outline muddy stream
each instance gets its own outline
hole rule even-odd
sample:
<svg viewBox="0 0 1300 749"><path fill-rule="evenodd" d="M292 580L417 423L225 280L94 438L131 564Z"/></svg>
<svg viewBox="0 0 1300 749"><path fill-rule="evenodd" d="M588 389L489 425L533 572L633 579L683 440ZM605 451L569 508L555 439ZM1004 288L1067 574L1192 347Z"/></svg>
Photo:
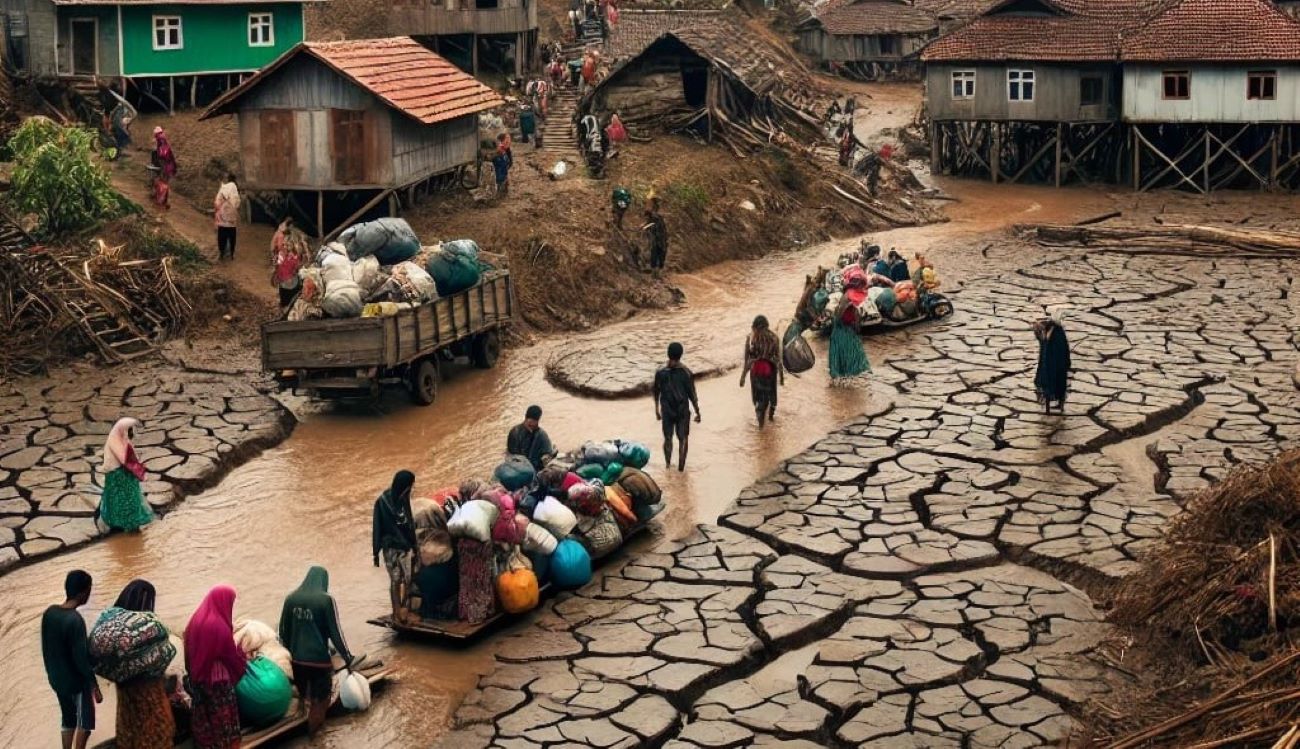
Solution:
<svg viewBox="0 0 1300 749"><path fill-rule="evenodd" d="M445 729L457 704L491 662L492 636L464 648L404 639L364 622L387 607L387 576L369 564L371 503L396 469L411 468L417 475L416 496L471 475L487 475L500 458L506 433L531 402L544 406L543 425L562 450L587 440L618 436L645 441L657 454L649 469L664 488L669 507L655 533L682 536L696 523L713 521L740 490L877 399L894 397L885 385L856 389L828 388L824 341L814 341L819 365L801 378L787 378L775 425L760 431L737 371L698 383L704 422L694 427L687 473L664 472L651 400L602 401L577 397L552 387L543 377L543 363L573 339L557 336L527 349L507 351L494 371L481 372L454 365L432 408L410 407L399 393L373 405L313 408L287 442L231 473L219 486L186 502L140 535L114 537L0 577L0 650L6 678L0 681L0 747L52 746L57 740L57 709L43 674L38 643L39 618L44 607L61 599L62 576L73 567L91 571L96 585L86 615L93 620L132 577L148 578L158 589L158 613L179 631L208 587L226 581L239 591L235 614L275 623L282 600L314 562L327 565L351 649L382 657L400 670L367 713L332 721L314 746L427 746ZM722 339L738 356L753 314L786 321L801 290L803 276L858 242L846 240L719 266L675 279L690 300L683 309L646 314L580 337L614 340L669 329L686 345L688 365L693 341ZM1014 263L1021 258L997 259L996 238L971 242L972 237L1019 221L1070 220L1107 210L1109 199L1101 192L1004 186L995 190L970 182L943 184L962 200L946 204L952 222L876 235L883 246L928 250L950 290L991 263ZM114 704L110 685L94 740L112 736ZM885 336L866 341L873 362L899 353ZM642 537L629 554L656 542Z"/></svg>

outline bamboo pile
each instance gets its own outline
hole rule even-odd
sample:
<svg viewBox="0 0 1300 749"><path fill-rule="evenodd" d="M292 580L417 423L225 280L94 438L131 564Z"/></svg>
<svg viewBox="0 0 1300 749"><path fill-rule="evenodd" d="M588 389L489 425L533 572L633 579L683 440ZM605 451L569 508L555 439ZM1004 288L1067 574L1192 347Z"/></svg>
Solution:
<svg viewBox="0 0 1300 749"><path fill-rule="evenodd" d="M32 375L44 372L50 363L63 357L96 351L106 363L123 360L114 355L113 343L121 340L122 330L132 331L150 348L182 330L190 317L191 306L176 286L171 258L121 261L100 242L100 253L84 257L56 256L40 248L0 253L0 329L6 344L0 348L0 376Z"/></svg>
<svg viewBox="0 0 1300 749"><path fill-rule="evenodd" d="M1100 251L1121 252L1133 254L1166 254L1205 257L1244 257L1291 258L1300 254L1300 232L1201 225L1162 225L1153 227L1056 225L1021 225L1014 228L1019 235L1046 247L1080 247Z"/></svg>
<svg viewBox="0 0 1300 749"><path fill-rule="evenodd" d="M1193 500L1186 512L1172 523L1163 542L1144 557L1141 568L1119 585L1110 620L1131 633L1140 634L1151 662L1195 667L1183 681L1159 689L1139 690L1135 699L1121 700L1122 708L1102 704L1098 736L1114 738L1110 749L1136 749L1140 747L1291 747L1300 742L1294 727L1300 720L1300 652L1293 641L1300 623L1300 452L1290 452L1264 467L1238 469L1220 484Z"/></svg>

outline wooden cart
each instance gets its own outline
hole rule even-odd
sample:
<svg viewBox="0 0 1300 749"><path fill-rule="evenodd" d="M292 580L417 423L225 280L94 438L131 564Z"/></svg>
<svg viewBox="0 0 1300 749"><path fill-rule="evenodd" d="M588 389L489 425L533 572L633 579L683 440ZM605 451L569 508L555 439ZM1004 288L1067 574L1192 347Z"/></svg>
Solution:
<svg viewBox="0 0 1300 749"><path fill-rule="evenodd" d="M480 369L494 366L501 352L500 332L514 317L514 293L508 270L486 272L478 285L459 293L412 308L403 309L395 316L365 318L277 321L262 325L262 369L273 374L281 389L300 390L320 397L375 396L383 385L405 385L416 404L429 405L436 399L440 360L466 355Z"/></svg>

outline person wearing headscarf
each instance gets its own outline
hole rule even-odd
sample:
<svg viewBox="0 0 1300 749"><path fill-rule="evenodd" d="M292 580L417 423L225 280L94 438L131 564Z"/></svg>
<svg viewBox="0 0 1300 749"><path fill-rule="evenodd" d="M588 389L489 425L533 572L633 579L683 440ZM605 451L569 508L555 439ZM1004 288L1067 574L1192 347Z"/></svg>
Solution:
<svg viewBox="0 0 1300 749"><path fill-rule="evenodd" d="M849 296L845 293L833 315L832 330L829 346L828 362L831 377L834 382L843 382L871 371L871 367L859 333L858 309L852 302Z"/></svg>
<svg viewBox="0 0 1300 749"><path fill-rule="evenodd" d="M1063 414L1068 385L1068 378L1072 367L1071 356L1066 334L1058 318L1047 317L1038 321L1034 327L1034 333L1039 345L1038 363L1034 381L1038 401L1043 404L1046 413L1050 413L1053 402L1057 403L1059 411Z"/></svg>
<svg viewBox="0 0 1300 749"><path fill-rule="evenodd" d="M781 357L781 343L775 332L771 330L767 318L759 314L753 321L750 335L746 339L740 384L743 389L747 377L750 377L751 395L760 428L769 420L774 420L777 403L778 380L784 386L784 373Z"/></svg>
<svg viewBox="0 0 1300 749"><path fill-rule="evenodd" d="M247 668L246 657L233 638L233 613L236 591L228 585L218 585L210 590L188 622L184 632L184 650L188 690L193 700L191 723L192 738L196 749L230 749L239 745L241 733L235 688Z"/></svg>
<svg viewBox="0 0 1300 749"><path fill-rule="evenodd" d="M146 470L136 455L132 442L135 430L141 423L134 418L121 418L113 425L106 440L102 455L101 470L104 484L98 511L100 517L109 528L133 532L152 521L153 515L145 502L140 485Z"/></svg>
<svg viewBox="0 0 1300 749"><path fill-rule="evenodd" d="M155 147L151 153L151 161L157 172L153 182L154 202L161 207L169 208L170 181L178 173L178 164L166 133L160 126L156 126L153 131L155 142Z"/></svg>
<svg viewBox="0 0 1300 749"><path fill-rule="evenodd" d="M117 684L116 745L119 749L170 749L174 743L175 725L164 677L160 674L143 676ZM145 615L156 621L155 609L156 591L152 584L142 579L134 579L124 587L112 607L104 611L95 627L108 626L124 612L134 612L138 615ZM168 642L160 652L169 663L175 652Z"/></svg>
<svg viewBox="0 0 1300 749"><path fill-rule="evenodd" d="M294 682L300 697L306 704L308 734L313 736L324 721L330 701L334 669L329 648L331 644L345 663L350 665L354 659L341 633L336 602L328 592L328 571L320 566L311 566L300 586L285 599L279 621L278 634L281 642L290 652Z"/></svg>
<svg viewBox="0 0 1300 749"><path fill-rule="evenodd" d="M413 574L413 555L417 545L410 499L415 477L410 471L402 470L394 475L390 488L382 493L374 504L372 532L372 557L374 566L378 567L381 553L390 578L390 594L395 620L408 624L418 618L408 610L406 600Z"/></svg>

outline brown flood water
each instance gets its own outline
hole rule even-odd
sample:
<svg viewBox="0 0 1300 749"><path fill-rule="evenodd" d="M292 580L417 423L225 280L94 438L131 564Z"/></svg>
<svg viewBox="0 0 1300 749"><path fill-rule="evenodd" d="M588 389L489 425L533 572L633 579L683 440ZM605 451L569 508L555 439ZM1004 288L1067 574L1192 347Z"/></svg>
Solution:
<svg viewBox="0 0 1300 749"><path fill-rule="evenodd" d="M296 586L311 563L327 565L351 649L379 656L400 669L396 679L377 696L369 712L333 721L314 747L429 745L445 729L457 704L491 663L493 637L464 648L402 639L364 622L387 607L387 575L370 565L370 521L373 499L397 469L410 468L417 474L417 496L471 475L487 475L501 456L505 434L531 402L545 407L543 424L561 450L575 447L585 440L618 436L645 441L657 455L650 468L671 504L657 533L679 538L698 522L711 522L741 489L877 400L891 397L884 387L828 388L824 342L814 340L819 366L801 378L788 378L775 425L761 432L755 425L747 389L738 388L738 372L698 383L704 420L694 428L687 473L663 471L658 427L650 400L604 401L576 397L550 386L543 377L543 363L573 338L556 337L524 350L508 351L494 371L482 372L455 366L433 407L421 410L397 395L378 406L327 407L310 413L288 441L234 472L216 488L193 498L140 535L115 537L0 577L0 654L7 678L0 680L0 747L48 746L57 741L57 708L45 682L38 645L39 618L44 607L59 600L63 576L71 568L84 568L96 577L88 616L93 619L131 578L144 577L157 585L160 616L178 631L210 585L225 582L239 590L235 614L275 623L284 594ZM807 273L858 243L855 239L775 254L758 261L728 263L677 279L690 301L684 309L644 315L581 338L613 339L666 328L678 331L690 361L692 340L723 338L739 354L751 317L762 312L775 321L788 319ZM982 267L981 246L954 250L973 235L1022 221L1072 220L1107 209L1109 198L1099 192L944 182L963 201L947 204L951 223L878 234L882 245L928 250L950 288ZM114 694L107 688L95 740L112 736ZM867 339L873 362L897 353L886 338Z"/></svg>

